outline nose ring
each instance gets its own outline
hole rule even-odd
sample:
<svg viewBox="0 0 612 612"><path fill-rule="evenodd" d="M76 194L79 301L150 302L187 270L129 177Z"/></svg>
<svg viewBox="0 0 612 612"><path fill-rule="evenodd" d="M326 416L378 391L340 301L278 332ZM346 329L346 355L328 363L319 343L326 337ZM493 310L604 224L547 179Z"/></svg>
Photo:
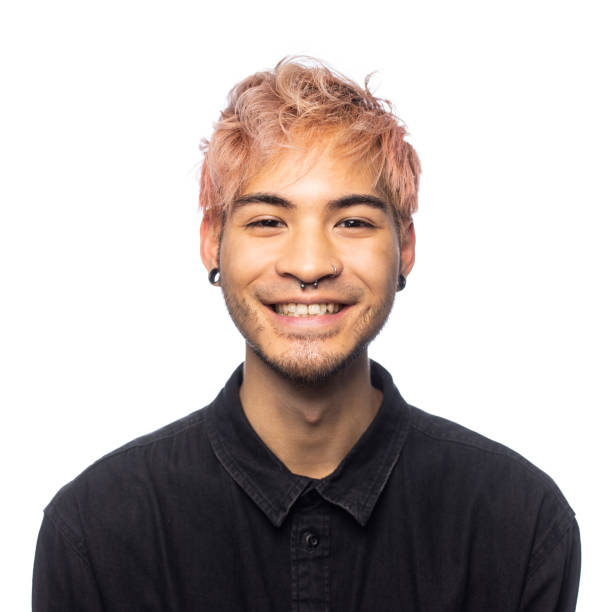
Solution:
<svg viewBox="0 0 612 612"><path fill-rule="evenodd" d="M318 284L320 280L327 277L328 276L332 276L330 277L334 278L338 275L337 268L333 263L329 265L331 265L332 266L333 272L331 275L327 275L323 276L311 283L305 283L304 281L300 280L300 287L303 291L308 284L312 284L313 288L316 289L318 288Z"/></svg>

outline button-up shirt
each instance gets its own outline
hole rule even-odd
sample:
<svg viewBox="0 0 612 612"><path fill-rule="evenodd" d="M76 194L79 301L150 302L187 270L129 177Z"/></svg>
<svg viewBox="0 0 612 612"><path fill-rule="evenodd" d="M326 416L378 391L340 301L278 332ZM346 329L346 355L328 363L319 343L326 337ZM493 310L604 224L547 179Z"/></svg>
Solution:
<svg viewBox="0 0 612 612"><path fill-rule="evenodd" d="M575 609L580 565L579 531L571 509L552 479L513 451L449 421L430 415L404 402L390 376L381 366L371 361L371 383L383 392L382 405L369 427L333 473L317 480L291 473L265 445L246 419L239 398L243 367L237 369L212 404L156 432L136 440L102 458L62 489L46 509L36 549L33 597L33 611L96 611L367 612L565 612Z"/></svg>

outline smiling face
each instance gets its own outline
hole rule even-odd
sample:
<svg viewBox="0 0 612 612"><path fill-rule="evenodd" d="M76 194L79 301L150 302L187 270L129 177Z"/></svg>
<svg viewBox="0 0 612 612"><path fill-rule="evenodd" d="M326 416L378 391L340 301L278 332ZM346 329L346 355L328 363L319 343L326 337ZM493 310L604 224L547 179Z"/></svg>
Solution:
<svg viewBox="0 0 612 612"><path fill-rule="evenodd" d="M363 352L385 323L393 303L399 273L409 274L414 258L414 233L411 225L404 244L400 245L392 210L373 189L371 175L365 168L324 149L318 149L307 156L298 151L284 153L266 166L248 183L229 211L219 246L217 231L202 223L202 258L208 269L220 264L222 289L230 315L247 342L247 349L279 373L296 382L313 383L338 371Z"/></svg>

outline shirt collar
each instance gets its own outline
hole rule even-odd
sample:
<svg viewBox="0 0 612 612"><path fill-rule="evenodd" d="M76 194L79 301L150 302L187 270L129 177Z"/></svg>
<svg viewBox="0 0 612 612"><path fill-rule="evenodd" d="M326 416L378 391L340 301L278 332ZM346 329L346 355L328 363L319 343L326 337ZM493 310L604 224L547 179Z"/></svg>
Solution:
<svg viewBox="0 0 612 612"><path fill-rule="evenodd" d="M276 526L280 526L301 494L311 482L322 497L350 513L361 525L365 526L402 450L410 422L410 406L403 401L389 373L375 361L370 360L372 384L383 392L383 401L376 416L368 428L333 473L322 479L314 480L291 473L265 445L251 426L243 411L239 395L243 374L242 364L236 369L222 390L206 412L207 428L214 453L228 473L270 520Z"/></svg>

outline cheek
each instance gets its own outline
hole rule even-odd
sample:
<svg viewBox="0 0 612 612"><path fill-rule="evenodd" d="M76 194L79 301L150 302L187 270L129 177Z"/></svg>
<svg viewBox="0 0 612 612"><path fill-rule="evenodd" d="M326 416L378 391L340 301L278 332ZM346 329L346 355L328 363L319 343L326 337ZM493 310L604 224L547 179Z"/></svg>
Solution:
<svg viewBox="0 0 612 612"><path fill-rule="evenodd" d="M343 249L342 257L345 268L357 276L376 293L387 290L390 285L394 286L396 277L399 272L399 265L400 259L399 250L394 241L387 240L368 245L356 244L348 248Z"/></svg>
<svg viewBox="0 0 612 612"><path fill-rule="evenodd" d="M245 244L242 240L239 246L231 235L224 239L222 243L220 256L222 271L222 275L226 282L230 283L237 286L243 286L252 280L261 276L264 271L269 268L272 260L270 250L265 243L265 241L249 241L249 244Z"/></svg>

